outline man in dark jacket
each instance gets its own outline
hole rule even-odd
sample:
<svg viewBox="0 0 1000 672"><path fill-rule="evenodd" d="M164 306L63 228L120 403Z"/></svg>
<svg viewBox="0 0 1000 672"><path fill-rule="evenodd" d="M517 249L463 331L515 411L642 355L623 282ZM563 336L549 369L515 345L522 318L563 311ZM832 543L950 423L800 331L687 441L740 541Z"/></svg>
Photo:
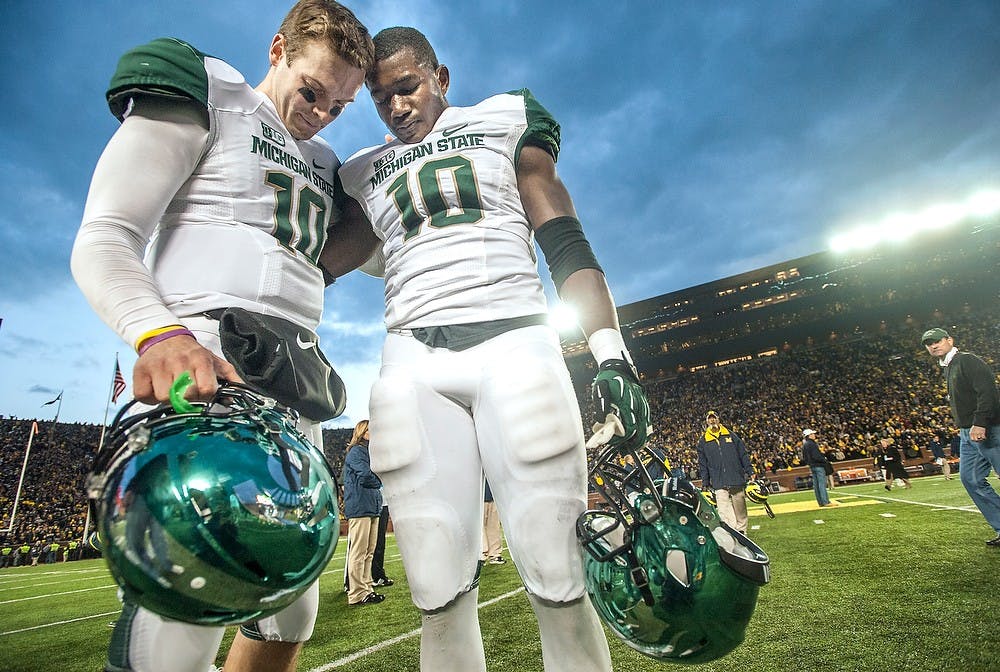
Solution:
<svg viewBox="0 0 1000 672"><path fill-rule="evenodd" d="M838 506L830 501L826 486L827 479L826 468L827 460L821 451L814 437L818 435L817 431L812 429L804 429L803 433L802 456L804 464L811 469L814 493L818 504L822 507L831 506Z"/></svg>
<svg viewBox="0 0 1000 672"><path fill-rule="evenodd" d="M747 510L744 489L754 475L745 444L738 435L721 425L718 414L714 411L709 411L706 417L707 428L699 442L697 448L702 489L714 492L720 518L732 528L744 534L747 532Z"/></svg>
<svg viewBox="0 0 1000 672"><path fill-rule="evenodd" d="M952 418L960 431L960 479L971 498L996 533L995 537L985 543L992 547L1000 547L1000 497L987 480L991 468L1000 474L1000 399L995 374L990 365L974 354L960 351L954 345L953 338L943 328L931 328L923 334L921 340L929 354L937 358L944 369Z"/></svg>

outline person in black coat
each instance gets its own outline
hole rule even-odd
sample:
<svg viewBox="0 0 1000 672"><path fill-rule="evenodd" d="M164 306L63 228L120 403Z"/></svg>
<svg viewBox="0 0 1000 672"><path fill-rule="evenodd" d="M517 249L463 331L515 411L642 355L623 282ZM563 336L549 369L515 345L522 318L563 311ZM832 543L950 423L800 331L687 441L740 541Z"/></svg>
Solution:
<svg viewBox="0 0 1000 672"><path fill-rule="evenodd" d="M885 485L887 491L891 490L895 479L899 479L903 482L906 489L912 488L905 469L903 456L896 445L894 439L890 438L884 438L879 441L882 448Z"/></svg>
<svg viewBox="0 0 1000 672"><path fill-rule="evenodd" d="M803 463L811 469L814 493L820 507L837 506L837 504L830 501L827 489L827 480L826 467L828 461L821 451L814 437L818 436L818 431L808 428L803 430L802 457Z"/></svg>
<svg viewBox="0 0 1000 672"><path fill-rule="evenodd" d="M985 361L973 353L959 351L949 333L941 328L932 328L923 333L921 342L931 356L935 357L943 368L947 385L949 406L954 423L959 428L960 454L959 475L965 489L990 526L995 530L996 536L986 542L987 546L1000 548L1000 496L987 479L991 469L1000 475L1000 393L993 368Z"/></svg>

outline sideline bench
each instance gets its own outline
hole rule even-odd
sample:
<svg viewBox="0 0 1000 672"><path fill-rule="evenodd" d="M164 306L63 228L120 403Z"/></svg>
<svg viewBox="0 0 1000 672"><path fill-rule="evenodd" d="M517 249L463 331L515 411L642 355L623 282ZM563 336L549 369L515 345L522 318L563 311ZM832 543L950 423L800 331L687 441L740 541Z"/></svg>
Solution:
<svg viewBox="0 0 1000 672"><path fill-rule="evenodd" d="M857 481L870 481L872 477L866 468L851 468L849 469L842 469L836 471L837 480L842 484Z"/></svg>

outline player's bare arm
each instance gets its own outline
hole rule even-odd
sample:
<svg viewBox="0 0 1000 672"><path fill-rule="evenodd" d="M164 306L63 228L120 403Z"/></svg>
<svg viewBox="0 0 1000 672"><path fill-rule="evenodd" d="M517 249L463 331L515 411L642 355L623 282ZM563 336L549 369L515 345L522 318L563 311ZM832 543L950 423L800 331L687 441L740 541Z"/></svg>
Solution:
<svg viewBox="0 0 1000 672"><path fill-rule="evenodd" d="M558 176L553 158L547 151L535 146L527 146L522 149L517 168L517 181L522 203L532 227L536 230L546 223L560 217L576 217L576 212L570 194ZM603 272L593 268L582 268L569 275L558 289L561 299L576 309L584 334L588 337L598 330L607 328L618 330L619 324L612 297Z"/></svg>
<svg viewBox="0 0 1000 672"><path fill-rule="evenodd" d="M330 227L325 245L319 259L321 267L326 271L329 280L338 278L359 267L371 257L381 242L375 234L360 205L352 198L346 197L338 220Z"/></svg>

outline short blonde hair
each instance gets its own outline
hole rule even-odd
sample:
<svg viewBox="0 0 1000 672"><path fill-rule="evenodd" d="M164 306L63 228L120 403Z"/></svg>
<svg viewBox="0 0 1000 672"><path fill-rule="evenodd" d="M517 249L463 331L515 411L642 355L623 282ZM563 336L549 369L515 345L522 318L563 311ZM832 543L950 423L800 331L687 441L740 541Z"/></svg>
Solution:
<svg viewBox="0 0 1000 672"><path fill-rule="evenodd" d="M284 36L286 45L286 59L288 63L310 42L317 41L324 43L347 62L367 72L374 62L374 46L371 36L366 28L349 9L332 0L301 0L292 7L277 31Z"/></svg>

